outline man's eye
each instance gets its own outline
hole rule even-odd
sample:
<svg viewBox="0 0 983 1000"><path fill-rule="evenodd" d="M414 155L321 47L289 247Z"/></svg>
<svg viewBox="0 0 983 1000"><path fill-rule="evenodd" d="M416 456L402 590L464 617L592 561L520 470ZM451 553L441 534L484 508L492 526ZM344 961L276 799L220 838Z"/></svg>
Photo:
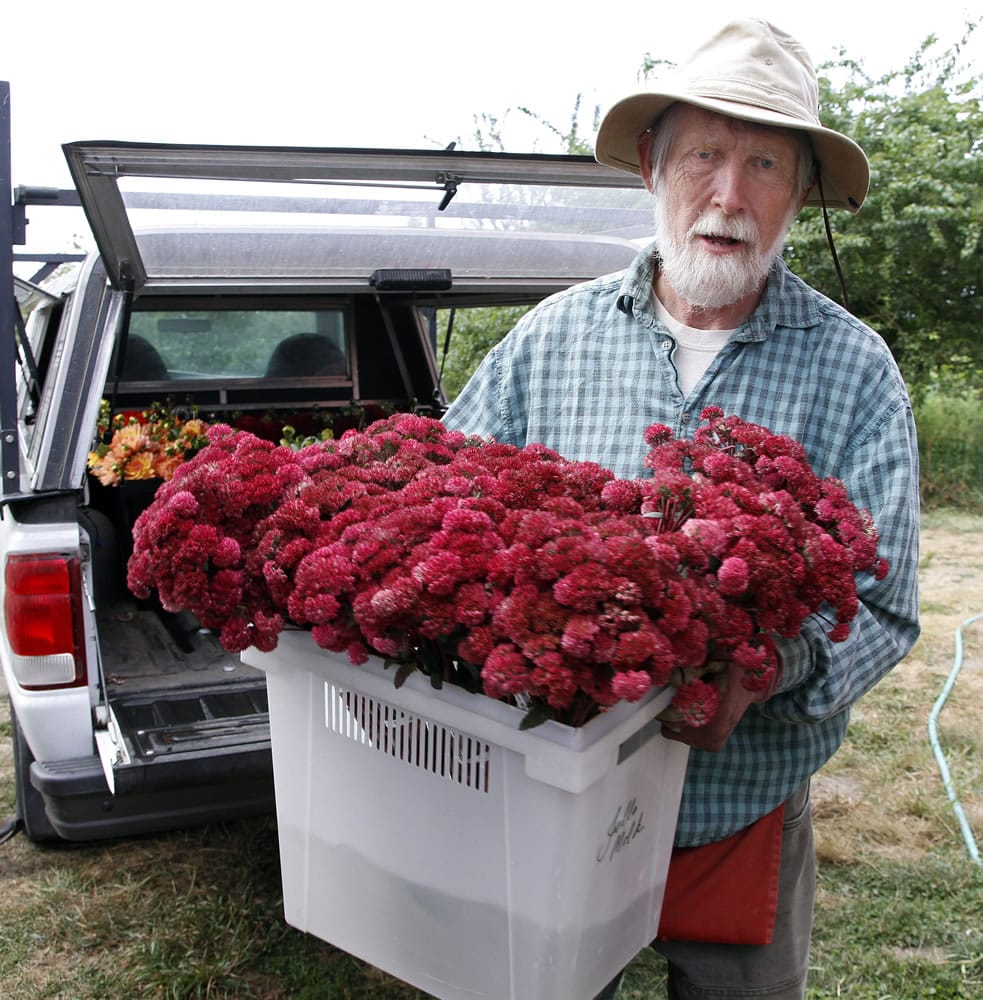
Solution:
<svg viewBox="0 0 983 1000"><path fill-rule="evenodd" d="M697 150L695 155L698 159L703 160L708 160L712 158L712 153L708 150Z"/></svg>
<svg viewBox="0 0 983 1000"><path fill-rule="evenodd" d="M762 158L759 160L759 164L763 169L770 170L777 168L777 163L772 159L766 158Z"/></svg>

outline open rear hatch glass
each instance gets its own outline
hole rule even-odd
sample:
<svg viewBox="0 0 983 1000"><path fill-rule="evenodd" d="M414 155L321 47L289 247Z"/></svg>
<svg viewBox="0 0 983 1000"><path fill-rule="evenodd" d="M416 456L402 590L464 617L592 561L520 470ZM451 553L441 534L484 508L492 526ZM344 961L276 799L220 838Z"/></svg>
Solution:
<svg viewBox="0 0 983 1000"><path fill-rule="evenodd" d="M263 278L356 280L363 286L378 267L378 237L384 234L402 244L413 233L420 248L420 265L451 269L455 289L532 284L546 292L598 274L605 246L611 247L611 270L623 266L626 243L645 243L652 225L649 199L637 177L599 165L591 157L442 151L159 145L107 142L66 144L64 150L92 231L114 286L135 289L202 278L238 281L259 275L260 256L249 249L261 245ZM344 256L310 253L315 231L346 232ZM187 232L187 241L180 249L152 234L163 230ZM433 261L424 259L429 236L438 234ZM274 254L261 235L280 241ZM372 253L359 254L362 242Z"/></svg>

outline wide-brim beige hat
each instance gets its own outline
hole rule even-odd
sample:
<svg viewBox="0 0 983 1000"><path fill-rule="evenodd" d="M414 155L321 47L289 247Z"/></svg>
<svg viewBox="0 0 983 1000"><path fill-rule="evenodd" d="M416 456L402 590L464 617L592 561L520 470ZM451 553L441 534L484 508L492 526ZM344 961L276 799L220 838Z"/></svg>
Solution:
<svg viewBox="0 0 983 1000"><path fill-rule="evenodd" d="M603 164L639 174L638 139L674 103L681 102L745 121L808 132L821 173L822 198L817 184L810 193L805 204L839 207L856 213L867 195L870 172L868 159L860 146L843 134L823 126L819 120L818 83L813 65L802 44L764 20L746 19L730 23L713 36L654 91L632 95L615 104L603 118L595 145L595 157Z"/></svg>

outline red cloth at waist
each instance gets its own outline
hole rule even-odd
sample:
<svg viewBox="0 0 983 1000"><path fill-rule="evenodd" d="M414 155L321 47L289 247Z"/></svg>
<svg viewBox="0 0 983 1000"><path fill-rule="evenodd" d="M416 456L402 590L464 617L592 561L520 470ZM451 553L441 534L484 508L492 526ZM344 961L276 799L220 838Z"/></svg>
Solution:
<svg viewBox="0 0 983 1000"><path fill-rule="evenodd" d="M735 944L767 944L771 942L777 910L780 858L785 807L784 803L772 812L727 839L696 847L673 849L658 934L660 940L695 941Z"/></svg>

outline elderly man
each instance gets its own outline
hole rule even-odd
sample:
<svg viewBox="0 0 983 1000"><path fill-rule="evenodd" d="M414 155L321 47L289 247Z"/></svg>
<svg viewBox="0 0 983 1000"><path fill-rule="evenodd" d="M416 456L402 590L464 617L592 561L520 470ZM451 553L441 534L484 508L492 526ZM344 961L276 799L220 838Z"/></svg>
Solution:
<svg viewBox="0 0 983 1000"><path fill-rule="evenodd" d="M689 437L709 404L801 441L817 474L842 478L853 501L873 514L891 570L886 580L859 579L861 607L848 641L832 644L822 616L809 619L799 637L778 639L782 670L771 691L754 694L729 683L721 710L707 729L663 729L666 736L692 745L657 948L668 959L671 998L804 996L815 889L815 865L808 792L810 779L844 740L850 707L907 653L917 637L918 453L909 399L891 355L877 334L792 274L780 258L787 229L803 205L824 205L858 211L866 195L869 173L866 156L852 140L820 125L816 73L800 44L765 21L745 20L725 26L687 61L669 86L618 102L602 122L595 149L599 161L640 174L654 201L655 239L628 270L559 293L530 312L484 361L444 418L454 427L514 444L543 443L567 457L600 462L622 477L645 476L643 428L660 422ZM614 996L618 979L599 996Z"/></svg>

